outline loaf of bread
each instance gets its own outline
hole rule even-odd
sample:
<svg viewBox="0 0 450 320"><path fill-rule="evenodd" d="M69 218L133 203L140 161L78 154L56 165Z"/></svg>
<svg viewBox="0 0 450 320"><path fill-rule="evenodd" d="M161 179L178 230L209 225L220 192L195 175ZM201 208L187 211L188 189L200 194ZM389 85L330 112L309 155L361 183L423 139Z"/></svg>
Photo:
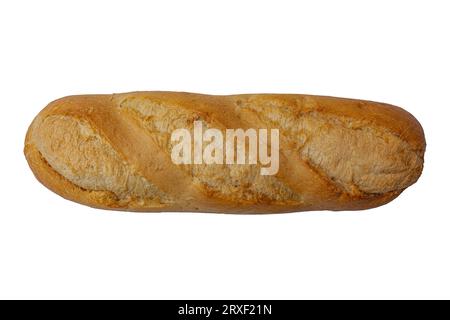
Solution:
<svg viewBox="0 0 450 320"><path fill-rule="evenodd" d="M122 94L70 96L54 101L39 113L30 126L26 136L24 152L32 171L41 183L64 198L97 208L134 211L171 211L241 213L271 213L316 210L356 210L377 207L394 199L406 188L416 182L423 168L425 141L422 127L413 116L399 107L375 102L320 96L285 94L258 94L219 96L173 92L134 92ZM236 161L236 154L222 163L207 163L201 159L190 163L173 161L174 146L179 142L172 135L177 129L194 130L194 124L201 124L203 129L216 128L225 136L229 129L255 130L263 133L278 132L278 165L269 173L263 174L262 168L269 166L260 161L240 163ZM275 139L267 133L268 150L275 155ZM207 146L194 141L191 150L204 151ZM249 149L250 140L246 138L244 146Z"/></svg>

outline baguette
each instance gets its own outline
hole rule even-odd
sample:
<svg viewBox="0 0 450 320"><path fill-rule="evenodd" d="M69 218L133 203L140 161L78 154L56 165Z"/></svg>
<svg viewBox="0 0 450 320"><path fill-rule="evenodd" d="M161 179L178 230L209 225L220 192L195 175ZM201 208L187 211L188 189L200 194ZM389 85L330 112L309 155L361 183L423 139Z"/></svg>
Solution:
<svg viewBox="0 0 450 320"><path fill-rule="evenodd" d="M359 100L319 96L286 94L255 94L220 96L175 92L133 92L123 94L70 96L53 101L37 115L27 131L24 153L31 169L38 180L48 188L67 199L97 208L149 212L172 211L236 213L272 213L317 210L357 210L377 207L394 199L406 188L416 182L422 172L426 140L421 125L413 116L401 108L386 104ZM175 163L172 156L175 144L172 134L178 129L194 130L194 123L200 123L204 129L214 128L225 134L228 129L264 129L279 133L279 164L275 174L261 174L264 165L260 162L243 164L235 163ZM267 143L272 147L275 140L267 139ZM249 141L245 140L245 147L249 148Z"/></svg>

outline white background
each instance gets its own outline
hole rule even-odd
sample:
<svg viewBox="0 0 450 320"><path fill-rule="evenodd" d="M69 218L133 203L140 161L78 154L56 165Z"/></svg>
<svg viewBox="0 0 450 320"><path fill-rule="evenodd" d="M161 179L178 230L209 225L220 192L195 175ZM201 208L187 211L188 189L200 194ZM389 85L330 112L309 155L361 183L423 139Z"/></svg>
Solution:
<svg viewBox="0 0 450 320"><path fill-rule="evenodd" d="M450 43L449 1L110 1L6 1L0 3L1 172L0 253L0 298L181 298L450 298L450 212L448 202ZM358 212L319 212L250 216L179 213L144 214L111 212L93 209L64 200L38 183L29 169L22 152L25 133L34 116L51 100L71 94L124 92L135 90L170 90L220 94L269 92L321 94L374 100L400 105L416 116L423 125L427 140L426 162L422 178L396 200L380 208Z"/></svg>

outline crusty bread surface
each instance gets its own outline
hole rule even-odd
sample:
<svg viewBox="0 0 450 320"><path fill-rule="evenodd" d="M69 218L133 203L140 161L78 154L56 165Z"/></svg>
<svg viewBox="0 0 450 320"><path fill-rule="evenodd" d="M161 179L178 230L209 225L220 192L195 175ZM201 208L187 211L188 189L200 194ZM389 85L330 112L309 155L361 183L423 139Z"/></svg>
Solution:
<svg viewBox="0 0 450 320"><path fill-rule="evenodd" d="M38 114L30 126L26 136L24 152L31 169L39 181L51 190L67 199L98 208L134 211L172 211L240 213L271 213L316 210L358 210L380 206L394 199L406 188L416 182L422 172L426 140L421 125L413 116L401 108L381 103L341 98L290 94L255 94L220 96L175 92L132 92L121 94L68 96L52 102ZM205 128L221 129L279 129L279 171L274 175L260 175L261 164L175 164L170 157L175 142L171 141L171 133L178 128L192 129L195 121L200 121Z"/></svg>

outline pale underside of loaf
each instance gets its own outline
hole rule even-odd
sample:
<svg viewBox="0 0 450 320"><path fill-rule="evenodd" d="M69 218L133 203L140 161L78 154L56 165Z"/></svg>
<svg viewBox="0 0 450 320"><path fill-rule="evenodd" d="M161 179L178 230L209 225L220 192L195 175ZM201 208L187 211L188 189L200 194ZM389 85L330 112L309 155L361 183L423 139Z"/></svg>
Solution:
<svg viewBox="0 0 450 320"><path fill-rule="evenodd" d="M36 177L47 187L66 198L98 208L140 211L191 211L253 213L317 210L350 210L376 207L392 200L417 180L422 171L425 142L421 126L409 113L397 107L366 101L303 95L250 95L216 96L169 92L136 92L128 94L73 96L54 101L39 114L30 126L25 143L25 154ZM204 127L223 130L233 128L275 128L280 130L280 171L274 176L260 176L260 165L173 164L170 157L172 147L171 134L177 128L192 129L194 121L201 121Z"/></svg>

